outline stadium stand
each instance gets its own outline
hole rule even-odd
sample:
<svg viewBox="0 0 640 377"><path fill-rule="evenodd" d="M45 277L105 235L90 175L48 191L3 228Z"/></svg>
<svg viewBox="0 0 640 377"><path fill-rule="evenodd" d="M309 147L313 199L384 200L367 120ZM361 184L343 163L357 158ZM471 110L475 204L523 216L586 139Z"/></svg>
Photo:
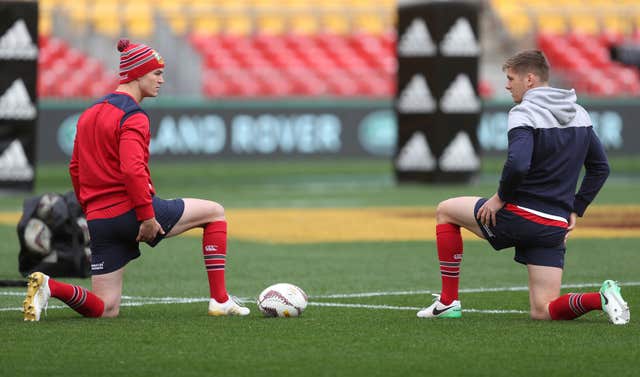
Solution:
<svg viewBox="0 0 640 377"><path fill-rule="evenodd" d="M58 97L62 98L79 97L96 97L104 94L106 88L113 88L117 83L117 78L114 72L107 71L100 60L85 55L78 50L69 46L61 39L49 36L39 36L39 43L40 51L38 59L38 92L40 97Z"/></svg>
<svg viewBox="0 0 640 377"><path fill-rule="evenodd" d="M611 60L609 51L610 41L605 37L600 37L586 34L574 33L560 35L540 33L537 40L539 47L544 51L552 65L563 74L568 86L574 87L578 91L596 96L633 95L640 95L640 73L637 67L630 67Z"/></svg>
<svg viewBox="0 0 640 377"><path fill-rule="evenodd" d="M118 37L123 36L157 46L186 45L192 50L189 65L194 67L189 86L181 94L200 84L198 94L207 97L336 96L389 97L395 93L395 1L331 0L313 2L306 0L142 0L133 2L121 0L40 0L40 32L42 45L40 95L46 97L86 97L109 90L115 81L106 78L115 73L104 69ZM611 47L628 40L640 43L640 4L635 0L606 1L598 0L532 0L524 3L507 0L487 0L486 4L497 17L508 36L522 45L535 43L546 53L554 67L554 81L594 96L621 96L640 95L640 75L637 67L625 66L612 60L609 53ZM502 84L481 79L478 90L484 98L491 97ZM64 72L69 83L62 88L53 83ZM169 61L182 59L185 51L177 48L174 56L169 56ZM97 73L98 79L91 83L80 77L89 73ZM158 43L158 35L171 35ZM54 32L61 24L66 33ZM166 56L168 49L161 49Z"/></svg>
<svg viewBox="0 0 640 377"><path fill-rule="evenodd" d="M345 96L390 97L394 91L395 62L394 1L385 0L372 5L369 1L357 0L338 1L334 0L312 3L300 0L248 0L233 1L171 0L130 2L106 0L77 0L70 2L55 0L42 0L40 21L44 55L41 65L42 82L40 96L85 97L93 91L76 83L82 80L68 77L74 84L58 88L51 81L62 73L75 72L66 62L53 63L49 60L68 56L57 50L64 46L64 52L74 57L73 65L82 65L86 60L93 68L94 60L69 47L59 38L49 38L56 18L64 18L73 23L75 28L113 40L122 34L139 41L148 40L166 24L173 34L188 42L201 57L202 95L210 97L311 96ZM78 74L86 74L87 69L82 68ZM56 54L48 53L51 48Z"/></svg>
<svg viewBox="0 0 640 377"><path fill-rule="evenodd" d="M393 77L395 73L394 44L392 35L355 34L351 35L320 34L304 35L295 34L277 35L263 34L252 36L233 36L217 34L194 34L189 37L193 47L203 55L205 81L204 94L208 96L245 96L249 95L288 96L304 95L365 96L389 96L393 94Z"/></svg>
<svg viewBox="0 0 640 377"><path fill-rule="evenodd" d="M555 79L565 86L574 88L581 93L593 96L609 97L616 96L640 96L640 70L635 66L626 66L611 59L610 49L622 43L631 43L640 44L640 4L635 0L622 0L614 2L597 0L570 0L559 2L552 0L532 0L525 2L514 2L506 0L491 0L492 7L501 20L503 25L514 39L523 39L528 36L532 37L538 47L545 52L554 69Z"/></svg>

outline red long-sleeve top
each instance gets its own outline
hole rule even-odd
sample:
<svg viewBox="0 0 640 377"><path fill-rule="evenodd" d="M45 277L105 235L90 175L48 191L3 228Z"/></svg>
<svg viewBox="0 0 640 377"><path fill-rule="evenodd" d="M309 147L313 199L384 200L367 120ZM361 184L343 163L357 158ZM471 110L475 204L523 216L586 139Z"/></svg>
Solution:
<svg viewBox="0 0 640 377"><path fill-rule="evenodd" d="M135 208L137 220L142 221L155 216L152 204L152 197L155 193L150 176L148 164L149 157L150 129L148 116L130 95L120 92L114 92L100 99L85 111L79 118L69 169L75 193L86 215L88 220L115 217Z"/></svg>

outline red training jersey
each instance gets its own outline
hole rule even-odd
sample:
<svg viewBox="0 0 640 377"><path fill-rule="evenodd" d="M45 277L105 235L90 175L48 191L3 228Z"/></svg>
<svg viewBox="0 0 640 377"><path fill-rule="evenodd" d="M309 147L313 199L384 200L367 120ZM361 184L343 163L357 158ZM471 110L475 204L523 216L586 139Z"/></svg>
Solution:
<svg viewBox="0 0 640 377"><path fill-rule="evenodd" d="M114 92L100 99L82 113L78 121L72 156L69 169L75 193L88 219L109 218L118 216L134 208L138 220L142 221L155 216L152 204L152 197L155 193L150 176L148 164L149 157L150 129L148 116L130 95L120 92Z"/></svg>

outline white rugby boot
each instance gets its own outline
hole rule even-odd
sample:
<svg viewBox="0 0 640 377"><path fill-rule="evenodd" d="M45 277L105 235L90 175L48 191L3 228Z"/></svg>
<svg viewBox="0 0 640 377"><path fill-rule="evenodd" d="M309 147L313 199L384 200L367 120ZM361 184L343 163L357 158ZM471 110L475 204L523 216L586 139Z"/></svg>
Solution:
<svg viewBox="0 0 640 377"><path fill-rule="evenodd" d="M616 325L622 325L627 324L630 320L630 313L628 304L622 297L620 293L620 289L616 282L609 280L604 281L600 290L600 293L602 305L602 309L608 316L610 322Z"/></svg>
<svg viewBox="0 0 640 377"><path fill-rule="evenodd" d="M236 298L230 295L229 298L225 303L219 303L213 298L210 299L208 309L208 315L213 316L246 316L250 314L250 309L246 307L239 305Z"/></svg>
<svg viewBox="0 0 640 377"><path fill-rule="evenodd" d="M23 307L24 321L39 321L43 310L46 312L48 301L51 295L48 283L50 277L40 272L34 272L28 276L28 287L26 297L23 303Z"/></svg>
<svg viewBox="0 0 640 377"><path fill-rule="evenodd" d="M461 318L462 314L460 300L454 300L450 305L444 305L440 300L440 294L432 294L434 297L432 305L417 312L417 317L422 318Z"/></svg>

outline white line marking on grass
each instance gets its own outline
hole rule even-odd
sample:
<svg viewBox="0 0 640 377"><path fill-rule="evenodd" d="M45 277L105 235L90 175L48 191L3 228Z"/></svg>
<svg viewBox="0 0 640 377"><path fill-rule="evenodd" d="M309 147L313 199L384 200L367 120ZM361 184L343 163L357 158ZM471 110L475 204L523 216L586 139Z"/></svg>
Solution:
<svg viewBox="0 0 640 377"><path fill-rule="evenodd" d="M356 304L343 303L327 302L309 302L308 304L309 306L330 307L356 308L371 309L376 309L399 310L419 310L422 308L416 307L393 306L387 305L378 305Z"/></svg>
<svg viewBox="0 0 640 377"><path fill-rule="evenodd" d="M129 296L122 296L123 301L121 307L132 307L157 304L182 304L191 303L208 302L209 298L156 297ZM359 293L337 294L310 296L310 298L320 299L329 298L360 298L386 296L419 295L429 294L434 291L428 290L412 291L371 292ZM322 307L337 307L390 310L420 310L420 307L412 307L385 305L353 304L349 303L327 302L312 302L308 305ZM529 288L525 286L514 286L512 287L480 288L475 288L461 289L460 293L478 293L493 292L516 291L525 291ZM528 311L516 310L465 309L462 312L493 314L528 313ZM562 289L578 288L599 287L602 283L577 283L563 285ZM25 291L0 291L0 296L24 296ZM0 312L5 311L22 311L22 307L7 307L0 308ZM255 302L255 298L237 298L241 303L251 303ZM624 282L620 286L640 286L640 282ZM50 305L47 309L59 309L68 308L65 305Z"/></svg>
<svg viewBox="0 0 640 377"><path fill-rule="evenodd" d="M361 309L388 310L417 311L423 309L420 307L395 306L389 305L378 305L356 304L329 302L309 302L308 306L327 307L354 308ZM134 307L158 304L180 304L189 303L208 302L210 299L200 298L182 298L171 300L168 298L152 298L152 300L125 302L120 303L122 307ZM524 314L529 312L520 310L495 310L473 309L464 309L461 311L466 312L490 314ZM22 311L22 307L10 307L8 308L0 308L0 311ZM69 308L64 305L50 305L46 310L57 309Z"/></svg>
<svg viewBox="0 0 640 377"><path fill-rule="evenodd" d="M6 307L4 308L0 308L0 311L18 311L22 312L23 308L21 307ZM68 306L64 305L51 305L47 307L47 310L52 309L59 309L68 308Z"/></svg>
<svg viewBox="0 0 640 377"><path fill-rule="evenodd" d="M311 295L310 298L322 299L329 298L360 298L386 296L424 295L425 294L430 294L439 292L439 288L438 290L423 290L401 291L388 291L356 293L335 294L321 295ZM478 293L493 292L516 291L528 291L528 286L514 286L512 287L478 288L459 289L459 293ZM562 285L563 289L579 288L600 287L603 283L578 283L576 284L570 284ZM640 282L627 282L620 284L621 287L630 286L639 286Z"/></svg>
<svg viewBox="0 0 640 377"><path fill-rule="evenodd" d="M26 293L26 289L25 291L19 292L15 292L7 291L9 292L0 291L0 296L25 296Z"/></svg>
<svg viewBox="0 0 640 377"><path fill-rule="evenodd" d="M140 301L141 302L156 303L160 304L165 303L190 303L205 302L209 302L210 298L194 298L172 297L154 297L132 296L122 296L122 300L132 300L132 302ZM246 302L244 298L238 300L244 302ZM131 304L129 303L122 303L125 304Z"/></svg>
<svg viewBox="0 0 640 377"><path fill-rule="evenodd" d="M497 309L493 310L489 309L462 309L462 312L476 313L489 314L527 314L530 312L529 311L510 309Z"/></svg>
<svg viewBox="0 0 640 377"><path fill-rule="evenodd" d="M439 292L439 290L414 290L412 291L388 291L356 293L335 294L321 295L311 295L310 298L358 298L384 296L419 295L428 294L435 292ZM528 290L528 286L514 286L510 287L474 288L460 289L459 293L479 293L492 292L515 291L524 291ZM164 301L187 300L200 300L193 302L208 301L208 298L187 298L165 297L122 296L122 299L150 301ZM599 287L603 283L576 283L562 285L562 289L578 288ZM24 296L26 291L0 291L0 296ZM620 284L621 287L630 286L640 286L640 282L625 282ZM240 298L244 302L251 301L254 299Z"/></svg>
<svg viewBox="0 0 640 377"><path fill-rule="evenodd" d="M357 304L340 303L326 302L308 302L308 306L333 307L355 308L372 309L397 310L402 310L417 311L423 309L423 307L409 307L401 306L379 305ZM463 312L481 313L488 314L525 314L529 311L515 310L494 310L472 309L462 309Z"/></svg>

